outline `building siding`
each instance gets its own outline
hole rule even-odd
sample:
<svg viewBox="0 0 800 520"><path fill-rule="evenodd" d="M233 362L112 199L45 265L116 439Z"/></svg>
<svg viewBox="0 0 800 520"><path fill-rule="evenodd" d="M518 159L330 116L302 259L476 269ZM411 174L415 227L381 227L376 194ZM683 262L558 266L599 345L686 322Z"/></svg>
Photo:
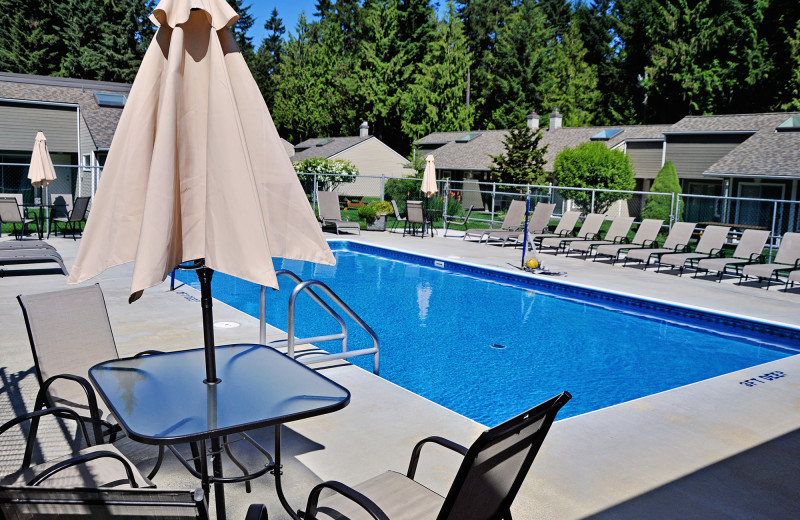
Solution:
<svg viewBox="0 0 800 520"><path fill-rule="evenodd" d="M654 179L661 168L663 142L628 142L626 145L626 152L630 157L634 167L636 179Z"/></svg>
<svg viewBox="0 0 800 520"><path fill-rule="evenodd" d="M9 151L32 151L35 137L38 131L44 131L47 139L49 150L53 153L61 152L76 153L76 108L60 107L47 107L38 105L6 104L0 104L0 121L4 121L0 128L0 141L4 150ZM83 145L91 150L94 146L89 132L83 120L81 126L82 140L87 144Z"/></svg>
<svg viewBox="0 0 800 520"><path fill-rule="evenodd" d="M666 160L674 162L679 179L704 179L702 174L712 165L730 152L752 134L712 134L710 135L667 135L666 143Z"/></svg>
<svg viewBox="0 0 800 520"><path fill-rule="evenodd" d="M330 157L332 159L348 160L358 167L360 175L384 175L397 178L407 176L414 171L403 167L408 161L377 139L369 139Z"/></svg>

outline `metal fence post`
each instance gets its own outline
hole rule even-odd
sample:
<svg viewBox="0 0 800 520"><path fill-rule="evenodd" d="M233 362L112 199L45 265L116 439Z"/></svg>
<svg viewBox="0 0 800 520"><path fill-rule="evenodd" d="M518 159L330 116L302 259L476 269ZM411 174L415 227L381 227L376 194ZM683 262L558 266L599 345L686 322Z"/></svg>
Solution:
<svg viewBox="0 0 800 520"><path fill-rule="evenodd" d="M592 189L591 208L591 213L594 213L595 209L595 196L596 190L594 189Z"/></svg>
<svg viewBox="0 0 800 520"><path fill-rule="evenodd" d="M773 202L773 215L772 220L771 235L773 238L770 242L770 249L769 247L770 258L772 254L773 245L774 237L776 236L777 212L777 208L778 202L777 200Z"/></svg>
<svg viewBox="0 0 800 520"><path fill-rule="evenodd" d="M317 174L316 171L313 175L313 188L312 199L314 202L314 207L317 213L319 213L318 202L317 198L318 184Z"/></svg>
<svg viewBox="0 0 800 520"><path fill-rule="evenodd" d="M385 188L386 178L385 173L381 173L381 185L380 196L380 200L383 201L385 200Z"/></svg>
<svg viewBox="0 0 800 520"><path fill-rule="evenodd" d="M670 218L669 226L671 230L672 225L677 221L676 197L676 193L672 192L671 195ZM680 201L677 202L680 204Z"/></svg>
<svg viewBox="0 0 800 520"><path fill-rule="evenodd" d="M443 210L443 220L442 224L446 229L446 224L448 215L449 189L449 179L444 180L444 192L443 203L444 201Z"/></svg>
<svg viewBox="0 0 800 520"><path fill-rule="evenodd" d="M490 211L491 221L491 226L494 227L495 212L496 200L496 183L492 182L492 199Z"/></svg>

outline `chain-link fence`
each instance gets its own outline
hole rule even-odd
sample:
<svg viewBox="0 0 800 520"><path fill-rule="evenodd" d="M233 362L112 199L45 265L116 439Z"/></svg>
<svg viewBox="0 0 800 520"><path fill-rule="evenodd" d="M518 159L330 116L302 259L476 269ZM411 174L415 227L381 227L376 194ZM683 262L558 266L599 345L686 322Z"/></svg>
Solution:
<svg viewBox="0 0 800 520"><path fill-rule="evenodd" d="M45 188L45 203L49 203L47 194L71 194L76 197L81 196L94 196L102 171L102 166L82 166L54 164L57 179ZM27 177L30 164L20 163L0 163L0 194L22 194L23 204L39 204L40 189L32 187L30 181Z"/></svg>

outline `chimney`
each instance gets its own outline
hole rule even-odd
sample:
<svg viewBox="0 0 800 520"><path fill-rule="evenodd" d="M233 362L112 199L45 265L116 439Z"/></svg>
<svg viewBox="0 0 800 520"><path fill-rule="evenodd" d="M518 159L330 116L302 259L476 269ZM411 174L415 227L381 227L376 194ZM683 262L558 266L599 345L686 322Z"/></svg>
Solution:
<svg viewBox="0 0 800 520"><path fill-rule="evenodd" d="M531 113L527 115L527 126L534 131L539 129L539 117L534 110Z"/></svg>
<svg viewBox="0 0 800 520"><path fill-rule="evenodd" d="M363 139L369 136L369 127L368 123L365 121L360 125L359 130L359 137Z"/></svg>
<svg viewBox="0 0 800 520"><path fill-rule="evenodd" d="M560 129L562 125L563 116L559 113L557 107L550 115L550 131L556 131Z"/></svg>

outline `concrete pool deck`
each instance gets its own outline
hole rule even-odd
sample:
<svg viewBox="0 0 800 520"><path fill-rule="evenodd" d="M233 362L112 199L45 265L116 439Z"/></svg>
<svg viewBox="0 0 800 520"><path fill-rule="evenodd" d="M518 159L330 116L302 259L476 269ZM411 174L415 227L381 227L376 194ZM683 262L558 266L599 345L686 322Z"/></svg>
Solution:
<svg viewBox="0 0 800 520"><path fill-rule="evenodd" d="M800 494L796 466L800 450L800 356L795 356L558 422L554 425L512 509L515 519L642 518L792 518L800 512ZM351 390L352 403L338 413L288 424L284 429L284 481L289 502L296 508L304 507L305 496L317 481L332 479L353 484L387 469L405 470L412 446L422 437L438 434L468 445L484 427L353 366L326 369L323 373ZM543 264L554 271L566 271L569 276L555 280L800 327L800 289L788 293L653 272L543 253ZM145 292L141 302L127 305L131 266L120 266L97 278L103 289L120 355L127 356L145 349L178 350L202 345L202 330L197 292L184 286L171 293L167 282ZM3 355L0 364L0 423L30 408L37 386L25 327L15 295L66 289L66 277L50 272L13 277L20 267L8 267L0 280L0 339ZM519 272L508 265L519 263L520 250L464 242L457 238L403 237L398 233L367 233L339 237L417 253ZM242 484L227 487L229 518L242 518L248 503L266 503L272 519L289 518L278 504L270 479L255 480L252 495L245 494ZM216 344L258 341L258 320L215 301L214 320L237 322L239 327L216 329ZM459 459L432 450L423 454L422 482L443 493ZM170 456L154 481L162 488L195 488L198 484ZM15 468L21 458L18 439L8 432L0 440L0 474ZM137 462L151 462L153 449L123 440L117 444ZM61 252L68 268L72 266L80 241L59 238L49 240ZM42 450L55 452L60 431L47 434ZM762 378L751 387L739 383L776 371L786 376ZM271 446L272 431L257 431L256 438Z"/></svg>

